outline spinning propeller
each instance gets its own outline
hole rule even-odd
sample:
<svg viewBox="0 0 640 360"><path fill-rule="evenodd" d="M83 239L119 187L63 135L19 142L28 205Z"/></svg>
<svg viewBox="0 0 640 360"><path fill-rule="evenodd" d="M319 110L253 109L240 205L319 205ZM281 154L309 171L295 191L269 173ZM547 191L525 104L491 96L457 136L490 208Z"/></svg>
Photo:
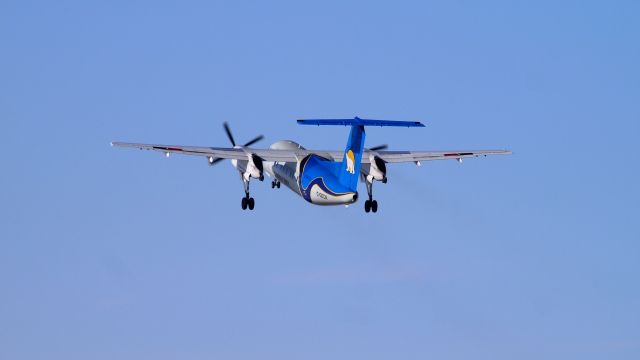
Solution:
<svg viewBox="0 0 640 360"><path fill-rule="evenodd" d="M223 127L230 142L234 148L239 146L236 143L229 126L227 122L223 122ZM264 138L263 134L258 136L257 136L251 140L240 146L241 147L248 147L258 142ZM208 157L209 165L214 165L219 162L225 159L222 158L218 158Z"/></svg>
<svg viewBox="0 0 640 360"><path fill-rule="evenodd" d="M383 144L375 146L365 149L375 153L370 155L371 164L369 169L369 174L375 169L378 174L382 174L382 179L377 179L385 183L387 182L386 175L387 170L385 161L380 158L375 152L380 150L384 150L388 148L388 144ZM365 174L361 172L360 177L361 181L366 182L367 179Z"/></svg>
<svg viewBox="0 0 640 360"><path fill-rule="evenodd" d="M229 126L227 122L224 122L223 126L226 133L231 143L235 148L236 144L236 143L232 134ZM265 137L262 135L260 135L241 146L246 147L247 147L263 139Z"/></svg>
<svg viewBox="0 0 640 360"><path fill-rule="evenodd" d="M372 151L384 150L388 148L388 146L387 144L383 144L381 145L376 146L366 149Z"/></svg>

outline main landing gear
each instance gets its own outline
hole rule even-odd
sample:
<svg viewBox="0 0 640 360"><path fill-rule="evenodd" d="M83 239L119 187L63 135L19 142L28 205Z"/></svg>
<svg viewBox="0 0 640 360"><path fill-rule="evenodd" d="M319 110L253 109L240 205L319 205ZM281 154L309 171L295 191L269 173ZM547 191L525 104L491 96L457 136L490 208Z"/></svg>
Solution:
<svg viewBox="0 0 640 360"><path fill-rule="evenodd" d="M374 213L376 213L378 208L378 205L377 200L366 200L364 205L365 209L365 212L369 213L371 211Z"/></svg>
<svg viewBox="0 0 640 360"><path fill-rule="evenodd" d="M366 181L365 182L369 199L365 201L364 206L366 214L367 213L371 212L376 213L378 209L378 204L376 200L373 200L372 195L372 182Z"/></svg>
<svg viewBox="0 0 640 360"><path fill-rule="evenodd" d="M255 201L254 198L250 197L249 193L246 193L245 197L242 198L242 200L241 205L243 210L245 210L248 208L249 210L253 210L255 205Z"/></svg>
<svg viewBox="0 0 640 360"><path fill-rule="evenodd" d="M255 206L255 202L254 198L250 197L249 186L249 180L245 180L243 176L243 181L245 193L245 197L242 198L241 205L242 209L245 210L248 208L249 210L253 210Z"/></svg>
<svg viewBox="0 0 640 360"><path fill-rule="evenodd" d="M271 187L274 188L280 188L281 182L277 180L273 180L271 184Z"/></svg>

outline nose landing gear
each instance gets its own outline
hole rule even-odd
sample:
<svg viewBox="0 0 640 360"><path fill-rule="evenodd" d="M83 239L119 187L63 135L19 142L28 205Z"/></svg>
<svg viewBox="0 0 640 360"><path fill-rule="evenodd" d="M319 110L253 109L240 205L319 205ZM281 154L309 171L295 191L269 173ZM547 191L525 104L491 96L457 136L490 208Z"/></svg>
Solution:
<svg viewBox="0 0 640 360"><path fill-rule="evenodd" d="M280 188L281 182L277 180L273 180L271 184L271 187L274 188Z"/></svg>

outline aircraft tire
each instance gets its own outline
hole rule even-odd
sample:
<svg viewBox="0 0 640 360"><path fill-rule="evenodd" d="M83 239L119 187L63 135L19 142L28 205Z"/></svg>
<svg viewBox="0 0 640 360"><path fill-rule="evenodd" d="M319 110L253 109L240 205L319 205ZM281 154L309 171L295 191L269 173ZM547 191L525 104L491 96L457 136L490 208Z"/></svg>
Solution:
<svg viewBox="0 0 640 360"><path fill-rule="evenodd" d="M248 204L249 210L253 210L255 205L255 203L254 198L249 198L248 200Z"/></svg>
<svg viewBox="0 0 640 360"><path fill-rule="evenodd" d="M242 200L241 205L243 210L246 210L247 208L248 203L247 198L243 197Z"/></svg>
<svg viewBox="0 0 640 360"><path fill-rule="evenodd" d="M371 209L373 213L376 213L378 209L378 205L377 200L373 200L371 204Z"/></svg>
<svg viewBox="0 0 640 360"><path fill-rule="evenodd" d="M371 204L369 200L366 200L364 204L365 212L368 213L370 212L371 208Z"/></svg>

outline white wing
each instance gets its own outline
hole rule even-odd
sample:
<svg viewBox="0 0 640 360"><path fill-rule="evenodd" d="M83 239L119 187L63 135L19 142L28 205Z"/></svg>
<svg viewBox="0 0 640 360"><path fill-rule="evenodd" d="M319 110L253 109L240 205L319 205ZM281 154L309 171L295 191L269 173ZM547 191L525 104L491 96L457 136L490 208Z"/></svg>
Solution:
<svg viewBox="0 0 640 360"><path fill-rule="evenodd" d="M491 155L502 155L511 154L510 150L456 150L452 151L377 151L377 155L383 160L388 163L393 163L412 162L433 160L452 159L458 159Z"/></svg>
<svg viewBox="0 0 640 360"><path fill-rule="evenodd" d="M112 146L121 147L137 148L143 150L153 150L165 153L170 153L228 159L247 160L247 153L254 153L267 161L296 162L296 152L288 150L252 149L233 148L213 147L188 146L178 145L149 144L117 142L111 142ZM309 151L301 150L299 154L303 156Z"/></svg>
<svg viewBox="0 0 640 360"><path fill-rule="evenodd" d="M265 161L282 162L295 162L309 154L316 154L337 161L343 161L344 151L328 150L310 150L306 149L286 150L240 148L206 147L174 145L149 144L118 142L113 142L112 146L135 148L146 150L153 150L165 153L173 153L227 159L245 160L248 153L254 153ZM375 154L388 163L397 163L449 159L457 159L490 155L511 154L510 150L497 150L433 151L377 151L373 152L365 150L362 160L363 163L369 163L371 153Z"/></svg>
<svg viewBox="0 0 640 360"><path fill-rule="evenodd" d="M458 159L472 157L477 157L491 155L505 155L513 153L509 150L461 150L439 151L373 151L365 150L362 159L362 163L370 163L370 155L375 155L379 157L387 163L398 163L424 161L432 160L453 159ZM343 161L344 151L305 150L306 153L313 153L323 155L331 158L335 161Z"/></svg>

